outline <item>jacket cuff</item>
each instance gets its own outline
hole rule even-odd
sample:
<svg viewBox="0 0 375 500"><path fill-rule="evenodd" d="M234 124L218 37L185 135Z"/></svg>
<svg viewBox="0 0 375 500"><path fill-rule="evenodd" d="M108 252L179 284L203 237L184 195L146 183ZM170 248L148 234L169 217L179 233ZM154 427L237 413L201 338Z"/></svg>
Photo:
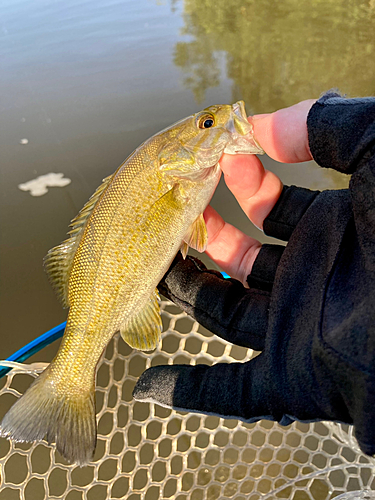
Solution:
<svg viewBox="0 0 375 500"><path fill-rule="evenodd" d="M268 236L274 237L284 241L288 241L293 231L304 214L311 204L320 193L319 191L312 191L304 188L293 186L284 186L281 194L276 204L268 216L264 221L263 226L264 233Z"/></svg>
<svg viewBox="0 0 375 500"><path fill-rule="evenodd" d="M247 281L249 288L258 289L271 292L274 280L279 262L284 251L285 247L281 245L275 245L263 244L257 257L253 265L251 273L247 276Z"/></svg>
<svg viewBox="0 0 375 500"><path fill-rule="evenodd" d="M310 150L315 161L322 167L331 168L344 173L351 174L360 166L362 159L374 155L375 151L375 98L365 98L347 99L334 92L328 92L313 105L308 115L307 124Z"/></svg>

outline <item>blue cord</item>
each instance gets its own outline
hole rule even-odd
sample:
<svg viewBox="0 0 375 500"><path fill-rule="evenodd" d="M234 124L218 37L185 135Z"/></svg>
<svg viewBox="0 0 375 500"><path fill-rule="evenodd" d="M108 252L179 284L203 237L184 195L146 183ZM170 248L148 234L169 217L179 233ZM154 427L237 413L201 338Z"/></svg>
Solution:
<svg viewBox="0 0 375 500"><path fill-rule="evenodd" d="M62 337L66 326L66 322L64 322L59 325L53 328L32 341L28 344L23 347L7 358L7 361L23 362L24 361L43 348L47 346L56 340ZM0 371L0 378L6 375L12 368L2 368ZM229 274L222 272L223 278L230 278Z"/></svg>
<svg viewBox="0 0 375 500"><path fill-rule="evenodd" d="M63 323L53 328L32 341L17 351L8 358L7 357L7 361L23 362L24 361L40 350L53 342L62 336L67 322L63 322ZM0 378L6 375L12 368L2 368L0 371Z"/></svg>

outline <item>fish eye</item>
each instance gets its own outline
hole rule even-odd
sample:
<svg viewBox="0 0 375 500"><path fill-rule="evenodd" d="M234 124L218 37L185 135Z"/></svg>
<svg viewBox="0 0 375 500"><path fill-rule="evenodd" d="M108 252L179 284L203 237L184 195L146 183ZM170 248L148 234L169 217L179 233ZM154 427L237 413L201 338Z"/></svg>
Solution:
<svg viewBox="0 0 375 500"><path fill-rule="evenodd" d="M215 121L213 116L211 115L204 115L200 117L198 124L199 128L204 129L210 128L215 125Z"/></svg>

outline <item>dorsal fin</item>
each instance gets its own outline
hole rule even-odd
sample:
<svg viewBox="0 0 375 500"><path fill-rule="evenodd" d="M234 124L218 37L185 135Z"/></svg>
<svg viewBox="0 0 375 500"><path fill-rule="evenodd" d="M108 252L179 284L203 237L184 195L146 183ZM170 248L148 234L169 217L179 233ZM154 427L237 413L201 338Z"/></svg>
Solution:
<svg viewBox="0 0 375 500"><path fill-rule="evenodd" d="M92 213L98 201L110 183L115 173L110 176L106 177L78 214L72 221L70 225L71 229L68 233L70 237L57 246L49 250L43 261L45 270L49 280L58 297L62 303L63 307L69 307L68 290L68 284L74 257L88 220Z"/></svg>
<svg viewBox="0 0 375 500"><path fill-rule="evenodd" d="M74 219L71 222L70 226L72 229L68 233L71 237L75 237L76 233L81 233L83 227L85 227L88 219L92 213L99 199L110 183L115 174L113 174L103 179L102 183L96 190Z"/></svg>

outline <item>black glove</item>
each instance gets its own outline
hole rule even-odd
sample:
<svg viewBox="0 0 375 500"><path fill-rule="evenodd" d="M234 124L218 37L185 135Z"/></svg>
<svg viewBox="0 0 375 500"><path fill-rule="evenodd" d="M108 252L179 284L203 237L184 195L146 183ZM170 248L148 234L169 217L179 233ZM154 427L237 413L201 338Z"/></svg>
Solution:
<svg viewBox="0 0 375 500"><path fill-rule="evenodd" d="M267 270L267 277L262 276L259 288L247 289L236 279L224 279L221 273L207 269L201 261L189 256L184 261L180 253L159 285L159 291L207 328L229 342L259 350L264 349L272 284L272 266L275 271L284 246L264 246L264 252L268 254L273 264ZM254 415L269 415L263 388L262 374L256 366L260 363L258 358L248 363L218 364L211 367L204 365L192 367L184 365L160 366L147 370L137 382L133 395L136 400L152 401L172 408L240 418L247 420ZM255 376L260 385L254 383Z"/></svg>
<svg viewBox="0 0 375 500"><path fill-rule="evenodd" d="M179 254L158 287L160 292L180 307L209 330L231 343L264 352L247 363L216 364L210 367L205 365L191 366L181 365L152 367L143 374L135 386L133 395L136 400L153 402L179 410L185 410L217 415L226 418L237 418L249 422L264 418L276 420L287 426L295 417L303 420L332 419L350 422L350 418L339 403L331 413L319 406L307 384L304 374L312 364L310 339L306 335L303 341L288 346L279 338L282 348L276 356L280 362L275 365L271 360L275 357L268 351L276 347L274 341L267 341L268 320L273 280L285 247L278 245L264 245L247 280L251 288L246 288L236 279L224 279L220 272L207 269L199 260L188 256L185 262ZM288 357L298 359L299 372L293 372L293 382L284 377L282 367ZM303 191L309 200L314 199L317 193ZM290 191L285 197L292 198Z"/></svg>

